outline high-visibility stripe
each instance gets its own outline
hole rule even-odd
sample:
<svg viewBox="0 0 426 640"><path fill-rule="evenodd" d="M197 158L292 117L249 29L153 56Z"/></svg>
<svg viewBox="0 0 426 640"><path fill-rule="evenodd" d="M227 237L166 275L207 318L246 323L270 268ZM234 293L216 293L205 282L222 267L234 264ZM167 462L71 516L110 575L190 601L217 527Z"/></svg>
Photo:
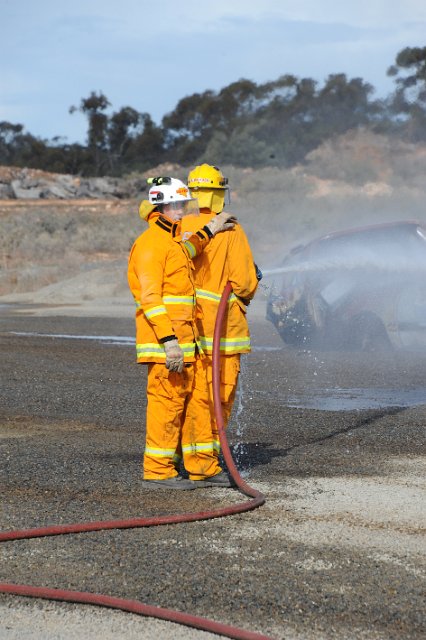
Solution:
<svg viewBox="0 0 426 640"><path fill-rule="evenodd" d="M195 305L195 301L194 296L164 296L163 299L164 304L169 305L181 304L194 306Z"/></svg>
<svg viewBox="0 0 426 640"><path fill-rule="evenodd" d="M187 453L195 454L198 452L212 452L214 447L213 446L213 442L209 442L207 443L192 443L188 445L182 445L183 454L189 454Z"/></svg>
<svg viewBox="0 0 426 640"><path fill-rule="evenodd" d="M219 440L214 440L213 443L213 449L219 453L220 453L221 449L221 445Z"/></svg>
<svg viewBox="0 0 426 640"><path fill-rule="evenodd" d="M250 337L243 337L239 338L238 337L234 338L220 338L220 350L225 352L230 351L237 349L244 348L242 349L250 348ZM199 338L201 345L203 349L212 349L213 345L213 338L209 338L204 336L200 336Z"/></svg>
<svg viewBox="0 0 426 640"><path fill-rule="evenodd" d="M137 358L156 358L166 361L166 356L165 352L160 349L155 348L155 345L150 346L146 345L137 345L136 350Z"/></svg>
<svg viewBox="0 0 426 640"><path fill-rule="evenodd" d="M137 357L158 357L165 360L166 356L164 347L162 344L154 343L142 343L136 345L136 349ZM189 356L193 356L195 352L195 343L182 343L184 344L179 344L185 355Z"/></svg>
<svg viewBox="0 0 426 640"><path fill-rule="evenodd" d="M190 258L192 258L196 256L197 252L195 246L188 240L187 240L183 242L183 244L187 250L189 254Z"/></svg>
<svg viewBox="0 0 426 640"><path fill-rule="evenodd" d="M198 299L203 299L208 300L219 303L221 299L221 295L215 293L207 290L201 289L196 289L196 295ZM232 293L229 297L228 302L232 302L238 299L236 295Z"/></svg>
<svg viewBox="0 0 426 640"><path fill-rule="evenodd" d="M144 311L146 317L149 319L156 316L160 315L167 314L166 306L160 305L159 306L153 307L151 309Z"/></svg>
<svg viewBox="0 0 426 640"><path fill-rule="evenodd" d="M146 447L145 449L145 453L146 455L150 455L156 457L171 457L175 455L175 449L163 449L150 447Z"/></svg>
<svg viewBox="0 0 426 640"><path fill-rule="evenodd" d="M202 345L199 339L200 338L196 338L196 345L201 356L202 355L204 354Z"/></svg>
<svg viewBox="0 0 426 640"><path fill-rule="evenodd" d="M172 295L163 297L163 303L165 304L154 307L144 312L146 317L151 318L163 314L167 314L167 311L164 305L178 305L184 305L195 306L195 296L177 296ZM140 301L135 300L135 304L137 309L141 309L142 305Z"/></svg>
<svg viewBox="0 0 426 640"><path fill-rule="evenodd" d="M184 355L194 355L195 351L195 343L190 343L188 344L179 344L184 353Z"/></svg>

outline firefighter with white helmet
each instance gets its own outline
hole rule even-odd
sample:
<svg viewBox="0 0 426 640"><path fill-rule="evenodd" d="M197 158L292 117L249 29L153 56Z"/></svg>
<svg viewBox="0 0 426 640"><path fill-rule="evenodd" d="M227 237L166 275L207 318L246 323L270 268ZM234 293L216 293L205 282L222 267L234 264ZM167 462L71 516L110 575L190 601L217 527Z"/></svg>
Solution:
<svg viewBox="0 0 426 640"><path fill-rule="evenodd" d="M215 457L209 407L205 367L195 320L195 294L191 259L198 255L218 232L233 228L235 221L228 213L205 225L184 240L180 236L181 218L189 213L198 212L198 202L191 197L188 187L182 181L169 177L151 178L148 200L142 202L139 209L141 217L149 222L149 228L137 238L130 252L128 270L128 282L136 303L136 340L137 362L148 364L147 396L146 445L144 454L143 477L147 486L177 489L194 489L197 485L192 481L202 481L204 486L229 486L229 481ZM178 474L181 455L190 480L184 479Z"/></svg>
<svg viewBox="0 0 426 640"><path fill-rule="evenodd" d="M190 194L188 187L181 181L175 178L165 177L159 177L157 178L148 178L147 182L151 185L148 196L148 201L144 200L140 203L139 211L142 218L147 219L154 209L167 215L173 211L177 211L175 218L180 219L185 215L193 214L197 215L199 211L198 202Z"/></svg>
<svg viewBox="0 0 426 640"><path fill-rule="evenodd" d="M242 227L238 223L229 233L216 236L201 254L194 258L197 305L197 326L202 347L208 358L208 367L209 399L212 419L216 456L220 451L220 444L216 422L214 416L212 378L212 353L214 329L219 302L224 288L228 281L232 284L233 292L230 297L224 320L220 344L220 393L225 427L229 419L235 397L240 368L240 354L250 352L250 335L246 316L247 306L255 294L261 274L254 262L248 239ZM182 223L182 231L194 231L222 216L225 202L230 200L228 182L218 167L203 163L190 171L187 183L193 197L198 200L201 216L185 218Z"/></svg>

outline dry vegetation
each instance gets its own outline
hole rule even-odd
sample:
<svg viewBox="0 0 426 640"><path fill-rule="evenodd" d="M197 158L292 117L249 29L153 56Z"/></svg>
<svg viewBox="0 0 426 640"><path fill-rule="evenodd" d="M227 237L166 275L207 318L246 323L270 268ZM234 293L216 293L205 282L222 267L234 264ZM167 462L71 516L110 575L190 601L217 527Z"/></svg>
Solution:
<svg viewBox="0 0 426 640"><path fill-rule="evenodd" d="M324 144L308 156L305 165L287 169L266 168L257 170L221 167L231 183L232 205L228 208L237 214L249 237L256 260L262 268L277 266L291 247L319 235L344 228L400 219L424 219L426 188L424 181L426 169L426 147L419 147L363 131L349 133ZM105 200L48 200L10 200L0 202L0 218L1 234L0 295L36 290L46 285L80 274L97 265L118 264L124 273L128 252L135 237L145 229L138 216L136 200L119 201ZM188 168L174 167L173 174L182 179L186 178ZM122 277L119 282L111 282L111 292L126 286Z"/></svg>

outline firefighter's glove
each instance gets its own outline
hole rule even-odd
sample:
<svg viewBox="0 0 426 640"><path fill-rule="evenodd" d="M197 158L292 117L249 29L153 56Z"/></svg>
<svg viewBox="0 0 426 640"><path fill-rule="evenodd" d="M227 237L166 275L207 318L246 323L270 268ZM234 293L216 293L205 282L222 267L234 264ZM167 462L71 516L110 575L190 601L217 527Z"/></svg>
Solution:
<svg viewBox="0 0 426 640"><path fill-rule="evenodd" d="M220 232L228 230L233 229L237 220L233 215L225 212L221 212L221 213L212 218L208 224L206 225L210 231L213 237Z"/></svg>
<svg viewBox="0 0 426 640"><path fill-rule="evenodd" d="M181 373L183 369L184 365L184 355L183 351L180 346L177 339L172 339L164 343L164 347L166 355L166 362L165 367L170 371Z"/></svg>

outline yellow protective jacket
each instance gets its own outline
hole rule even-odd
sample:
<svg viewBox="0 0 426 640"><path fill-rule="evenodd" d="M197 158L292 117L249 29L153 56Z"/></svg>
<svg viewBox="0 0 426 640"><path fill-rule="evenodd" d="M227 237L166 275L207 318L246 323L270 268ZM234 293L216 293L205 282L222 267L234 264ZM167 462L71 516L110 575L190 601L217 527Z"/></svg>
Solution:
<svg viewBox="0 0 426 640"><path fill-rule="evenodd" d="M197 307L197 325L203 350L208 354L212 353L214 329L219 302L224 288L228 281L232 284L233 293L230 297L221 335L220 350L222 355L250 352L250 337L246 314L246 304L254 297L258 284L258 280L252 254L246 234L240 225L236 224L233 229L225 233L218 233L201 254L194 258ZM183 218L181 231L184 238L187 233L196 231L212 219L215 214L209 210L203 209L199 217L190 216Z"/></svg>
<svg viewBox="0 0 426 640"><path fill-rule="evenodd" d="M195 358L195 348L198 341L198 334L195 323L195 293L192 258L202 251L210 239L210 235L206 229L202 229L182 242L179 223L173 223L166 217L158 216L145 232L140 235L134 243L129 256L128 271L128 283L136 303L136 343L137 361L141 363L165 363L166 358L162 339L172 336L176 336L183 351L185 362L193 362Z"/></svg>

